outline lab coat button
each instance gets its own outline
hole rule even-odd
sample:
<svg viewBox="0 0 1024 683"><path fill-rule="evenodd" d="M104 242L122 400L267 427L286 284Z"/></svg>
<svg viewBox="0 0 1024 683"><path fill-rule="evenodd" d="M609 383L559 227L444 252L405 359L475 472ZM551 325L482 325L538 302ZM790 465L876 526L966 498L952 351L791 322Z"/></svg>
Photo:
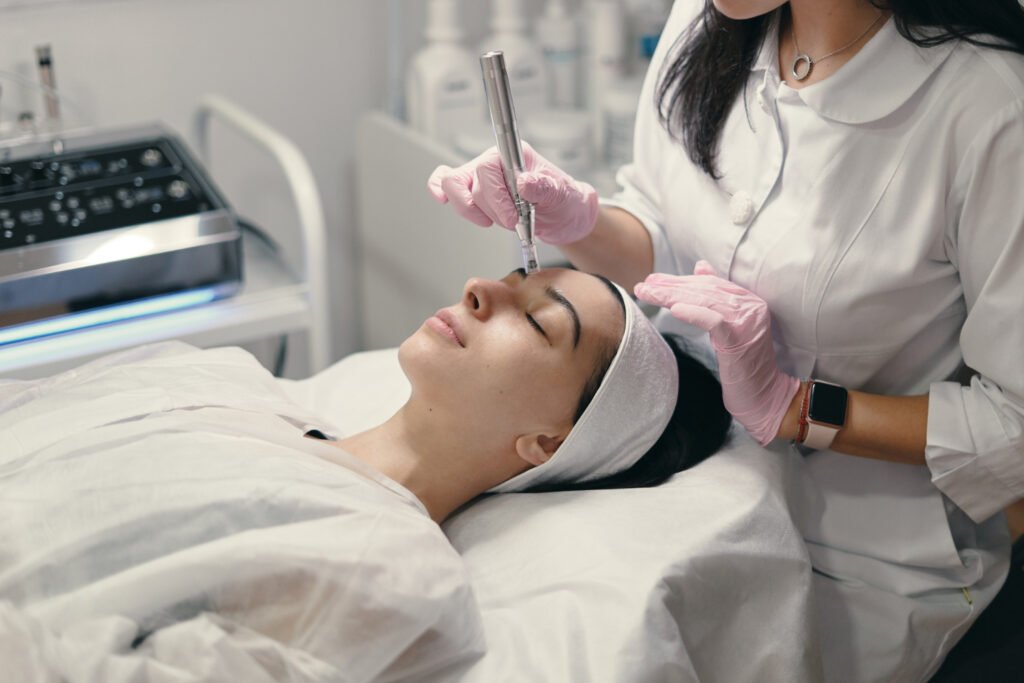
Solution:
<svg viewBox="0 0 1024 683"><path fill-rule="evenodd" d="M742 225L748 222L754 213L754 205L751 197L746 191L738 191L732 197L730 204L731 221L736 225Z"/></svg>

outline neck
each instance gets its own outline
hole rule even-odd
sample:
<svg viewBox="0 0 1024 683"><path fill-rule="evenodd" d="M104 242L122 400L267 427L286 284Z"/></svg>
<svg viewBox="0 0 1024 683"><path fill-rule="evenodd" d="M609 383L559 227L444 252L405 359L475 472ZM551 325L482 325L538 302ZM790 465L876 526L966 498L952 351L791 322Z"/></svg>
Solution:
<svg viewBox="0 0 1024 683"><path fill-rule="evenodd" d="M506 465L503 470L494 464L504 462L515 466L515 461L487 456L497 450L485 434L474 435L463 419L451 419L429 406L423 406L412 397L393 417L381 425L337 442L339 447L410 490L424 505L433 520L440 523L458 508L492 487L517 473Z"/></svg>
<svg viewBox="0 0 1024 683"><path fill-rule="evenodd" d="M836 71L859 51L883 25L889 14L876 8L867 0L789 0L789 12L784 12L779 37L780 74L791 87L803 87L824 79ZM808 55L816 62L809 77L802 82L791 77L792 62L796 55L794 33L801 52ZM816 61L833 51L848 45L854 41L849 47L821 62ZM884 17L872 26L882 11Z"/></svg>

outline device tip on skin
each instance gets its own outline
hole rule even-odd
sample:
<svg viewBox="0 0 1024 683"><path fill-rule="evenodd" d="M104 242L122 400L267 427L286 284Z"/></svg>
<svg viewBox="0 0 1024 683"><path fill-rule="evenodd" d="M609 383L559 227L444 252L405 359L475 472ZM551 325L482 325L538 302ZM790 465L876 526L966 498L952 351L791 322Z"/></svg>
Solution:
<svg viewBox="0 0 1024 683"><path fill-rule="evenodd" d="M522 248L525 267L527 274L536 272L540 270L539 260L537 255L536 246L532 244L523 244Z"/></svg>

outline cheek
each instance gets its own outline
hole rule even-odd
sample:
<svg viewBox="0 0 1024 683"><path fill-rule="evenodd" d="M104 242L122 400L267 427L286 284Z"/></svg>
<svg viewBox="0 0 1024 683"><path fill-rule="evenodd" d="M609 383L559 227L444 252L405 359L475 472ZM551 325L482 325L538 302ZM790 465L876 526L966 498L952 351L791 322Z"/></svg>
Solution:
<svg viewBox="0 0 1024 683"><path fill-rule="evenodd" d="M488 339L483 341L480 352L470 359L471 370L465 378L483 394L490 398L499 399L513 397L521 400L536 385L538 377L542 375L549 369L544 362L544 355L538 352L539 345L529 343L534 340L513 331L494 340Z"/></svg>
<svg viewBox="0 0 1024 683"><path fill-rule="evenodd" d="M505 344L488 347L494 352L482 356L474 367L476 376L470 380L483 403L498 407L504 417L533 421L548 420L565 416L571 417L577 403L582 382L578 377L578 369L562 355L538 344L528 336L524 338L510 337L505 338Z"/></svg>
<svg viewBox="0 0 1024 683"><path fill-rule="evenodd" d="M415 393L440 408L456 412L470 419L495 419L512 407L524 406L536 399L535 388L549 368L542 368L541 356L527 338L512 332L476 338L472 347L461 350L448 347L422 328L399 345L398 360Z"/></svg>
<svg viewBox="0 0 1024 683"><path fill-rule="evenodd" d="M422 329L405 340L399 348L399 362L415 393L439 407L481 424L506 425L519 429L545 420L572 419L585 378L577 364L535 341L532 330L511 330L495 326L492 333L476 338L474 345L464 350L448 349Z"/></svg>

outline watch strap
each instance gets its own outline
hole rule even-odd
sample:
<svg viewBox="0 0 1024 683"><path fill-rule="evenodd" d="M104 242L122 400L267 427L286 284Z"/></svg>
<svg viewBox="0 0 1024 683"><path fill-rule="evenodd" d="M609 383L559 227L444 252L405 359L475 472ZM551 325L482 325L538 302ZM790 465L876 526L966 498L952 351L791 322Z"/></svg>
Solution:
<svg viewBox="0 0 1024 683"><path fill-rule="evenodd" d="M829 448L840 428L808 420L806 435L801 444L816 450L821 450Z"/></svg>

